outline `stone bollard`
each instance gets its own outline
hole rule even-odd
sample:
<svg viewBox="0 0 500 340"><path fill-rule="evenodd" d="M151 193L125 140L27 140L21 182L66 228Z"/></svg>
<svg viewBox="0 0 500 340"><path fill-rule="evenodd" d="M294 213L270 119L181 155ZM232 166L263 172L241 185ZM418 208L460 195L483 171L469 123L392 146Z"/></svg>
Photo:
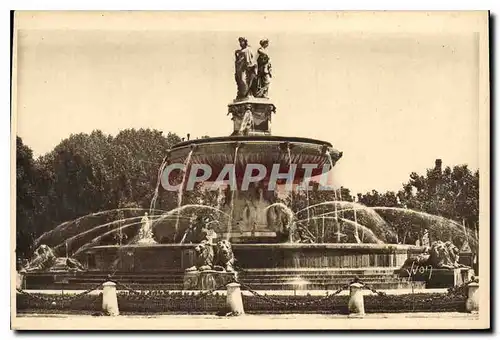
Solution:
<svg viewBox="0 0 500 340"><path fill-rule="evenodd" d="M359 317L363 317L365 313L364 307L363 286L364 285L358 282L355 282L350 285L350 297L348 305L349 313L350 316Z"/></svg>
<svg viewBox="0 0 500 340"><path fill-rule="evenodd" d="M103 284L102 307L103 311L107 313L108 315L113 316L119 316L119 311L117 297L116 287L116 283L108 281Z"/></svg>
<svg viewBox="0 0 500 340"><path fill-rule="evenodd" d="M227 306L229 310L229 314L235 316L244 314L244 311L241 291L240 288L240 284L234 282L226 285L227 291Z"/></svg>
<svg viewBox="0 0 500 340"><path fill-rule="evenodd" d="M479 283L475 282L472 282L468 284L468 297L466 301L466 311L472 313L477 313L479 309Z"/></svg>

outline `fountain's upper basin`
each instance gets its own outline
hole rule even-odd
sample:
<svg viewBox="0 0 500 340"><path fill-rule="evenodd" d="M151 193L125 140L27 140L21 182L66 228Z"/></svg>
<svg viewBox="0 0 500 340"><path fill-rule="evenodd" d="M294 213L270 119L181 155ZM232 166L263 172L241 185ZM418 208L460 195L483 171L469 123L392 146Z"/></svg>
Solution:
<svg viewBox="0 0 500 340"><path fill-rule="evenodd" d="M325 172L324 165L329 165L328 153L331 157L333 164L341 157L342 153L334 149L330 143L323 141L307 138L271 136L230 136L192 140L177 144L169 151L169 163L184 163L192 150L191 158L189 164L205 164L211 167L212 173L208 181L215 181L224 167L229 164L235 164L236 178L241 181L246 168L247 164L255 164L264 165L267 171L264 181L270 177L272 166L279 163L279 173L285 173L289 171L290 163L297 166L294 178L295 183L301 181L304 177L305 169L301 168L305 164L314 164L314 169L311 176L316 176ZM236 146L238 150L235 163L235 156Z"/></svg>

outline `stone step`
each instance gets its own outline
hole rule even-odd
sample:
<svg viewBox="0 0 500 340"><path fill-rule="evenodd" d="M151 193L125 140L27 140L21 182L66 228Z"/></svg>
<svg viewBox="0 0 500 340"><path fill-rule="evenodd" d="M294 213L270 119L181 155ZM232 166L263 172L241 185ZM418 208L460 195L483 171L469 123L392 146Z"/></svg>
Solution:
<svg viewBox="0 0 500 340"><path fill-rule="evenodd" d="M403 287L410 287L407 278L399 278L394 268L377 267L377 268L275 268L266 269L253 268L240 271L239 280L257 290L275 289L293 289L293 281L299 278L308 282L300 288L311 289L336 289L349 283L356 277L372 287L378 289L393 289ZM26 278L26 288L31 289L89 289L109 279L107 272L90 272L72 273L29 273ZM163 271L161 272L120 272L114 273L113 280L135 289L152 289L175 290L182 289L184 281L184 271Z"/></svg>
<svg viewBox="0 0 500 340"><path fill-rule="evenodd" d="M162 283L140 284L129 282L123 282L127 287L136 290L169 290L174 291L183 290L183 284L168 284ZM70 290L87 290L95 287L95 284L87 283L76 283L71 285L71 287L62 287L59 285L45 285L41 286L33 285L25 288L32 290ZM254 284L245 282L241 282L245 285L248 285L251 289L258 290L294 290L293 286L281 283L264 283ZM411 289L413 285L408 282L397 282L391 283L377 282L375 283L370 283L369 287L377 290L386 289ZM342 288L346 284L336 283L330 283L326 284L309 284L296 289L297 290L336 290ZM414 288L419 289L425 287L420 283L414 283ZM123 287L119 287L119 290L127 290ZM247 290L244 286L242 290Z"/></svg>
<svg viewBox="0 0 500 340"><path fill-rule="evenodd" d="M285 284L303 284L293 280L273 280L269 279L265 280L259 280L244 278L240 278L239 281L244 282L249 282L258 284L261 283L273 283L277 282ZM341 279L337 280L325 279L320 278L316 279L299 281L305 284L310 283L320 283L322 284L331 283L348 284L354 281L352 279L346 280ZM359 280L364 283L389 282L395 282L408 281L407 279L391 278L385 278L387 279L367 280Z"/></svg>
<svg viewBox="0 0 500 340"><path fill-rule="evenodd" d="M263 283L258 285L246 284L251 288L255 290L294 290L294 287L289 285L285 285L281 283ZM404 282L399 283L374 283L369 285L369 287L377 290L386 289L407 289L411 288L411 284ZM336 290L344 287L344 284L310 284L296 289L297 290ZM424 285L417 285L413 288L424 288Z"/></svg>
<svg viewBox="0 0 500 340"><path fill-rule="evenodd" d="M372 267L350 268L328 267L317 268L313 268L305 267L303 268L244 268L243 267L244 271L253 272L264 272L268 273L277 272L326 272L343 272L348 273L369 272L374 273L378 272L382 273L394 271L400 269L396 267Z"/></svg>
<svg viewBox="0 0 500 340"><path fill-rule="evenodd" d="M325 272L326 273L271 273L267 274L263 273L239 272L239 277L254 277L258 278L265 277L331 277L346 278L350 277L352 278L356 276L359 277L370 277L375 278L379 277L396 276L400 276L396 273L391 272L383 274L377 273L365 274L361 273L357 273L341 274Z"/></svg>

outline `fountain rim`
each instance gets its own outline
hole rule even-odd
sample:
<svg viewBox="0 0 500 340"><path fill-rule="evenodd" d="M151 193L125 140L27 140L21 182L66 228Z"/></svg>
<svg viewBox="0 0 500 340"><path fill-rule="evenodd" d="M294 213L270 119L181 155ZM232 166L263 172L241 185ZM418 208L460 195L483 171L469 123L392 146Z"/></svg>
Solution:
<svg viewBox="0 0 500 340"><path fill-rule="evenodd" d="M253 136L223 136L197 139L186 141L181 142L174 145L171 149L172 151L178 149L190 146L198 145L203 144L218 143L233 142L282 142L308 144L321 145L325 145L330 148L333 148L333 145L329 142L311 138L301 137L272 136L269 135L257 135Z"/></svg>

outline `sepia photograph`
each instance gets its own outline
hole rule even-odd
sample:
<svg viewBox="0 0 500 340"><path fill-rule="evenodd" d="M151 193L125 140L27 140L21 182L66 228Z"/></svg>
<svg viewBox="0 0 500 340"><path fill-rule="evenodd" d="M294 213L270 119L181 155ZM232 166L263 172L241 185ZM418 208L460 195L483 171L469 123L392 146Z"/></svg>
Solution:
<svg viewBox="0 0 500 340"><path fill-rule="evenodd" d="M190 11L15 11L12 18L11 197L11 328L17 330L282 330L440 329L463 330L490 329L490 126L489 11L289 11Z"/></svg>

